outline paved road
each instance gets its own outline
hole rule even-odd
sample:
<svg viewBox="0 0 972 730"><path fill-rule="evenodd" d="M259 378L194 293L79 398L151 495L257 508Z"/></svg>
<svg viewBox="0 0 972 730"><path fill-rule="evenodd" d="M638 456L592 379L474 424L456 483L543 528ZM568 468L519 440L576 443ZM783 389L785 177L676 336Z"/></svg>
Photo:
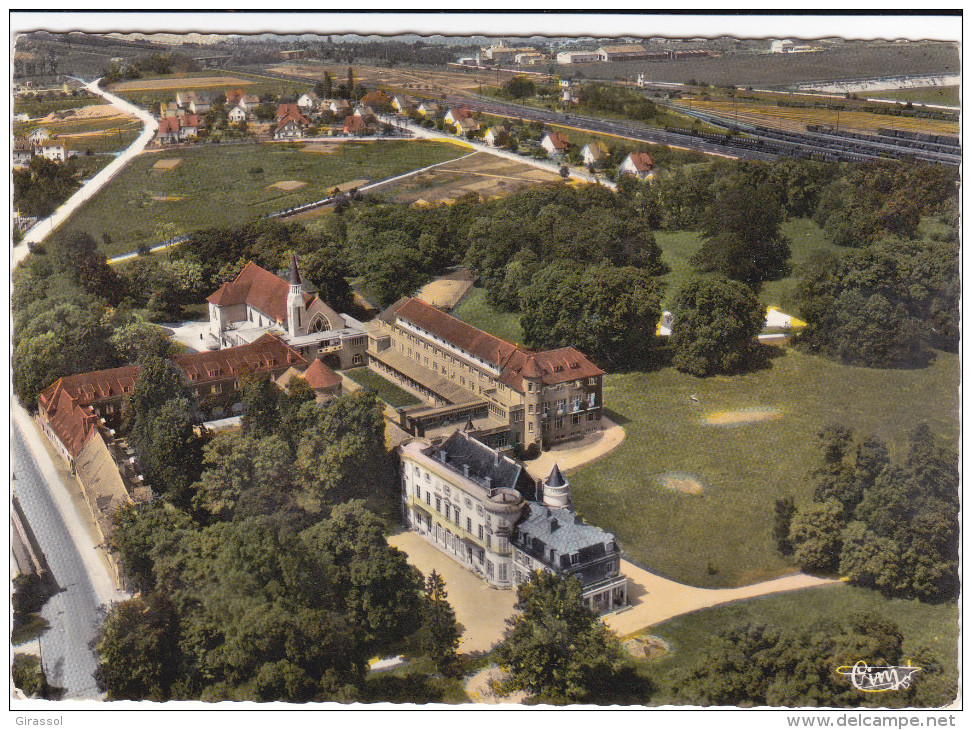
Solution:
<svg viewBox="0 0 972 730"><path fill-rule="evenodd" d="M158 124L148 112L114 95L99 89L99 78L84 87L93 93L101 95L107 102L140 119L145 125L141 134L127 149L108 165L91 178L66 201L49 217L38 222L25 233L22 243L13 248L12 267L26 256L28 243L40 243L58 226L74 213L76 209L95 194L126 166L131 159L142 152L157 130Z"/></svg>
<svg viewBox="0 0 972 730"><path fill-rule="evenodd" d="M51 490L18 425L12 423L12 464L16 477L15 488L27 520L36 536L57 584L62 589L48 601L41 613L51 626L40 638L43 663L50 685L65 689L64 699L102 699L93 675L96 668L96 659L90 645L96 637L101 620L102 602L88 574L88 568L52 495Z"/></svg>

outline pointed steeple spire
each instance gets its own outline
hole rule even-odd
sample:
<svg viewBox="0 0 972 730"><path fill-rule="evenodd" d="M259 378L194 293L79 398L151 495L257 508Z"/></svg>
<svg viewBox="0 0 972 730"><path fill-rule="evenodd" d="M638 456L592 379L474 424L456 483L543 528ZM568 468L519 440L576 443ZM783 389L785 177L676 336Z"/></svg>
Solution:
<svg viewBox="0 0 972 730"><path fill-rule="evenodd" d="M290 275L289 282L291 286L296 285L301 285L302 283L298 268L297 258L296 254L292 254L290 265Z"/></svg>

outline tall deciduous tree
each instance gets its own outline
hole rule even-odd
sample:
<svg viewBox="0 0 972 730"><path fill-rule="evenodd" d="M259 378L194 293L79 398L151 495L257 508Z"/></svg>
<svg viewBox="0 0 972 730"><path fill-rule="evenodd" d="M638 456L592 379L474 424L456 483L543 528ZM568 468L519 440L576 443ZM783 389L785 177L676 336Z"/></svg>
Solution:
<svg viewBox="0 0 972 730"><path fill-rule="evenodd" d="M764 321L762 305L752 290L744 284L719 277L695 279L676 293L672 306L674 320L670 341L673 352L673 363L678 370L702 377L719 373L732 374L750 367L757 362L759 347L757 338Z"/></svg>
<svg viewBox="0 0 972 730"><path fill-rule="evenodd" d="M442 674L451 675L457 673L459 660L457 651L461 636L461 629L456 620L454 611L447 600L448 596L443 578L433 569L425 581L424 592L424 613L420 635L423 649L433 660Z"/></svg>
<svg viewBox="0 0 972 730"><path fill-rule="evenodd" d="M586 607L581 600L581 585L575 577L564 577L545 572L535 572L530 581L519 585L516 605L517 613L507 621L509 627L502 642L496 648L497 661L510 672L504 683L507 690L527 690L541 701L558 704L581 702L591 697L592 691L609 681L620 668L621 650L617 636L599 621L597 614Z"/></svg>

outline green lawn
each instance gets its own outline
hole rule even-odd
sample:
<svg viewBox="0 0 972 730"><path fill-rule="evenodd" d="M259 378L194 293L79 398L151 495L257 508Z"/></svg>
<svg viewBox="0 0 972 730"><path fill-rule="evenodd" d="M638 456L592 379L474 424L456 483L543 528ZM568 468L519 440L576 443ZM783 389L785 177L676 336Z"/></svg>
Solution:
<svg viewBox="0 0 972 730"><path fill-rule="evenodd" d="M942 687L942 704L949 700L948 687L954 692L958 679L957 652L959 638L958 611L955 602L932 605L913 600L885 599L876 592L846 585L840 585L754 599L703 610L677 617L650 629L646 632L664 639L672 649L669 654L654 660L636 662L645 673L657 680L660 689L650 700L652 704L666 704L673 700L668 693L666 679L674 671L693 667L704 654L712 638L722 629L745 623L764 623L791 630L798 630L820 621L844 618L857 611L875 613L895 622L903 633L905 659L922 647L930 648L943 665L946 674L933 680Z"/></svg>
<svg viewBox="0 0 972 730"><path fill-rule="evenodd" d="M105 104L104 100L98 96L89 96L85 94L77 97L46 99L33 98L23 95L19 95L14 98L13 114L25 113L32 117L44 117L52 113L92 105Z"/></svg>
<svg viewBox="0 0 972 730"><path fill-rule="evenodd" d="M486 331L505 340L518 344L523 342L523 332L519 322L520 314L499 311L488 305L485 299L486 289L474 286L452 314L456 317L475 327Z"/></svg>
<svg viewBox="0 0 972 730"><path fill-rule="evenodd" d="M912 370L880 370L847 366L789 349L780 350L771 367L748 375L699 379L668 368L648 373L637 372L605 376L604 405L625 428L626 441L606 457L571 474L575 505L588 521L616 534L625 552L638 563L666 577L693 585L714 587L747 584L793 571L793 565L779 556L771 535L774 499L791 493L801 505L809 501L811 488L807 475L816 463L815 435L823 426L835 422L886 438L900 451L909 429L926 419L935 433L956 441L958 435L959 360L956 355L940 354L928 368ZM761 407L779 409L780 418L731 427L707 425L703 419L711 413ZM666 489L658 483L660 474L687 474L702 484L704 493L694 495Z"/></svg>
<svg viewBox="0 0 972 730"><path fill-rule="evenodd" d="M302 152L303 145L266 144L212 145L141 155L70 219L58 233L86 231L100 241L106 231L114 243L104 251L109 257L132 251L142 244L155 244L177 231L187 233L204 227L240 223L268 213L323 198L336 185L356 179L377 180L463 155L457 146L429 141L393 141L368 143L344 143L332 155ZM308 183L302 187L289 191L269 186L290 179ZM153 168L159 160L180 158L180 165L168 171Z"/></svg>
<svg viewBox="0 0 972 730"><path fill-rule="evenodd" d="M960 86L943 86L893 90L880 90L867 92L867 96L875 98L908 101L919 103L952 106L959 106L961 102Z"/></svg>
<svg viewBox="0 0 972 730"><path fill-rule="evenodd" d="M372 391L382 400L394 408L401 408L419 404L420 400L374 371L364 367L344 371L345 375L366 389Z"/></svg>
<svg viewBox="0 0 972 730"><path fill-rule="evenodd" d="M844 250L827 241L822 229L809 219L798 218L783 222L783 232L790 238L792 271L789 276L777 281L767 282L763 287L762 298L765 304L776 306L788 313L796 314L792 295L793 289L808 264L815 256L830 252L838 253ZM702 243L698 232L682 230L660 230L655 232L656 239L663 253L663 261L670 267L670 271L664 278L667 285L662 307L668 308L676 291L693 278L699 276L690 263L690 259Z"/></svg>

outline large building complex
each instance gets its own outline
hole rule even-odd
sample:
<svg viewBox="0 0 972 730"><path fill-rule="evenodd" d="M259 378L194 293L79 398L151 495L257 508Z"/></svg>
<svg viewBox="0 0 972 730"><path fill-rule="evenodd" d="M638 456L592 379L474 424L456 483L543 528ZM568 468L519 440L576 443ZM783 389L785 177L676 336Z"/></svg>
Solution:
<svg viewBox="0 0 972 730"><path fill-rule="evenodd" d="M463 432L457 431L443 441L411 440L400 447L403 510L407 524L437 548L494 587L507 590L529 580L535 570L576 577L582 583L582 600L592 609L601 612L614 610L627 603L627 579L620 571L620 549L613 535L582 521L571 509L569 484L555 465L548 478L534 484L521 465Z"/></svg>
<svg viewBox="0 0 972 730"><path fill-rule="evenodd" d="M601 428L603 371L576 349L568 347L538 352L526 350L471 326L415 298L404 298L382 312L368 333L368 356L372 368L422 396L427 403L401 411L401 427L415 436L433 436L454 425L470 423L474 434L491 446L506 448L515 446L547 448L552 444L582 437Z"/></svg>
<svg viewBox="0 0 972 730"><path fill-rule="evenodd" d="M208 298L211 336L220 348L235 347L253 342L265 334L273 334L310 361L318 357L332 367L343 368L364 363L367 340L364 325L346 314L339 314L318 297L304 291L296 256L291 257L289 282L249 261L234 281L224 284Z"/></svg>

